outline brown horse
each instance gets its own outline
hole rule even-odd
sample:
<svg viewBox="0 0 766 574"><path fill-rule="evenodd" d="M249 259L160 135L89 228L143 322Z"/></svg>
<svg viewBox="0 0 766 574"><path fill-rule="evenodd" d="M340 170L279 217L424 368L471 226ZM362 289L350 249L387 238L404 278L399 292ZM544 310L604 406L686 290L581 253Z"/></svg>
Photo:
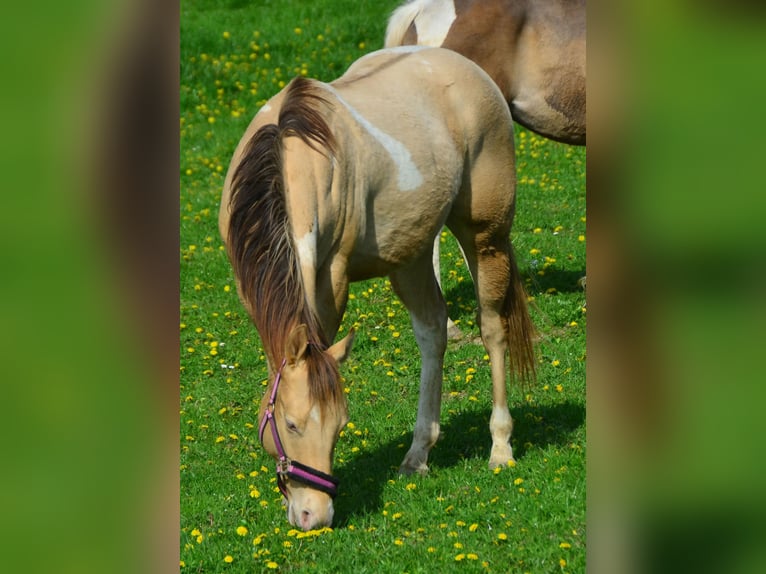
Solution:
<svg viewBox="0 0 766 574"><path fill-rule="evenodd" d="M514 120L545 137L569 144L586 145L586 81L585 76L586 48L586 0L411 0L393 12L388 24L385 42L386 47L417 44L452 49L479 64L492 78L501 90L510 108Z"/></svg>
<svg viewBox="0 0 766 574"><path fill-rule="evenodd" d="M585 0L410 0L395 10L389 19L385 42L386 47L405 45L422 45L452 49L480 65L492 78L501 90L509 106L514 120L545 137L568 144L586 145L586 86L585 75L586 17ZM433 266L440 285L440 245L437 237L433 253ZM460 329L449 319L448 324L449 337L457 339L462 336Z"/></svg>
<svg viewBox="0 0 766 574"><path fill-rule="evenodd" d="M408 47L374 52L355 62L343 76L330 84L299 77L271 99L255 116L234 153L225 182L219 216L220 230L235 272L238 291L262 339L272 381L261 407L259 433L265 449L277 459L278 483L287 501L289 522L304 529L331 524L337 483L332 474L332 455L339 432L348 418L337 366L347 355L353 342L351 334L333 345L347 303L349 282L386 275L409 312L421 355L420 398L412 445L399 468L403 473L426 473L428 453L438 438L443 360L446 347L446 306L431 266L432 241L445 223L461 243L475 281L482 338L491 359L493 408L489 424L493 442L489 467L505 464L513 458L510 442L512 423L506 396L507 354L512 372L525 379L534 376L532 328L509 236L514 212L515 174L512 121L503 97L486 73L470 61L448 50Z"/></svg>

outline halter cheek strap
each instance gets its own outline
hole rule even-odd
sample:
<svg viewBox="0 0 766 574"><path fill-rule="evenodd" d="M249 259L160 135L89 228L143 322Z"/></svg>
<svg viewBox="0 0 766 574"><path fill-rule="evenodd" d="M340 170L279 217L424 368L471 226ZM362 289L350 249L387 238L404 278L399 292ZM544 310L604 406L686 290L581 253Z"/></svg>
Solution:
<svg viewBox="0 0 766 574"><path fill-rule="evenodd" d="M275 378L275 380L266 410L259 426L259 439L263 445L263 437L266 427L270 424L273 439L277 453L277 460L276 469L278 486L283 495L287 498L286 480L290 479L326 493L334 499L337 494L337 489L339 482L336 478L311 467L290 459L286 454L278 433L274 412L277 393L283 370L287 359L283 359Z"/></svg>

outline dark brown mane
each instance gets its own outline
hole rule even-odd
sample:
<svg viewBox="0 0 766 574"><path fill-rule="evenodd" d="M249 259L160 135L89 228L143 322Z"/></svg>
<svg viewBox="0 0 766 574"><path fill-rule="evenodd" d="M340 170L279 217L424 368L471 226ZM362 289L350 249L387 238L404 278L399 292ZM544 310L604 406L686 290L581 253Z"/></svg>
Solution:
<svg viewBox="0 0 766 574"><path fill-rule="evenodd" d="M297 78L288 86L277 123L262 126L250 140L232 179L231 212L228 236L229 257L240 283L241 290L272 366L279 364L284 356L287 337L296 325L307 324L310 342L306 354L310 395L321 405L338 404L343 398L337 367L332 359L323 352L330 342L306 300L301 273L292 240L289 216L287 212L282 169L282 140L286 137L297 136L317 151L334 150L335 140L319 109L320 105L330 105L309 79Z"/></svg>

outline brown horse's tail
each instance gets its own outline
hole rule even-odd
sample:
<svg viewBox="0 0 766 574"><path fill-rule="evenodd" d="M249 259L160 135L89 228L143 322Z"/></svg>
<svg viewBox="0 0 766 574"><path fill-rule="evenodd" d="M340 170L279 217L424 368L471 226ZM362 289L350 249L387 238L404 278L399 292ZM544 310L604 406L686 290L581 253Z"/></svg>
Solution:
<svg viewBox="0 0 766 574"><path fill-rule="evenodd" d="M536 332L528 311L527 297L518 268L512 247L509 253L510 275L509 287L504 304L504 312L507 323L506 333L509 352L509 364L512 376L515 374L523 384L532 383L536 377L536 363L534 349L534 341L536 337Z"/></svg>

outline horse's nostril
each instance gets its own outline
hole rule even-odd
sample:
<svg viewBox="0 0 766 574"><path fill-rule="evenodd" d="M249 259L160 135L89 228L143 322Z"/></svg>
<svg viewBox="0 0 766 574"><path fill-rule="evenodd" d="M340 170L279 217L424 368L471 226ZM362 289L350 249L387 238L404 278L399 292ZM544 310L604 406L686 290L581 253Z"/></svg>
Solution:
<svg viewBox="0 0 766 574"><path fill-rule="evenodd" d="M307 530L311 529L312 525L312 513L307 510L303 510L301 514L300 522L303 529Z"/></svg>

